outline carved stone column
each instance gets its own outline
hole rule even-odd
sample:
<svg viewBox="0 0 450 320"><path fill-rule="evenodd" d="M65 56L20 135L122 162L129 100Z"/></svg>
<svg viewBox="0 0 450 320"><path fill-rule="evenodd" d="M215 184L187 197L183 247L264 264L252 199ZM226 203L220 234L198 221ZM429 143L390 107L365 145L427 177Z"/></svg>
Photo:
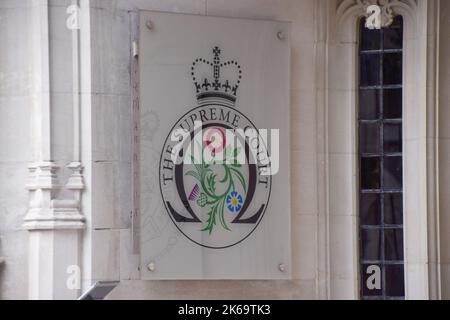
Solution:
<svg viewBox="0 0 450 320"><path fill-rule="evenodd" d="M52 126L52 108L57 108L52 103L51 95L53 91L50 71L52 67L49 57L50 46L49 37L49 4L47 0L31 0L31 33L32 42L34 83L33 94L33 136L35 148L35 161L29 165L30 176L26 187L30 192L29 209L25 218L23 227L29 231L29 299L75 299L80 295L78 281L69 282L72 270L80 270L81 243L80 239L81 231L85 225L84 218L80 210L81 192L84 187L81 164L79 160L79 152L74 152L74 161L67 168L73 171L66 186L60 185L58 175L63 168L57 166L52 153L52 132L57 129ZM72 44L74 48L73 65L69 64L69 69L74 71L74 90L73 94L74 110L74 150L79 150L79 97L79 89L78 76L76 71L78 67L78 30L73 30L74 40ZM64 25L54 27L64 28ZM80 272L74 276L80 277Z"/></svg>

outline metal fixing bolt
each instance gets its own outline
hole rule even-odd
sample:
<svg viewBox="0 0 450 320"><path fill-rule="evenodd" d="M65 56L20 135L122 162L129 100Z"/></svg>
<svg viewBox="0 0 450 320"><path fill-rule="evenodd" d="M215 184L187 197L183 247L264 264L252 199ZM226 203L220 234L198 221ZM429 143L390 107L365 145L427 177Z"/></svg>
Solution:
<svg viewBox="0 0 450 320"><path fill-rule="evenodd" d="M153 26L154 27L152 22L151 20L147 20L146 22L146 26L149 30L153 30Z"/></svg>
<svg viewBox="0 0 450 320"><path fill-rule="evenodd" d="M278 269L279 267L279 271L284 273L286 271L286 267L285 264L279 264Z"/></svg>
<svg viewBox="0 0 450 320"><path fill-rule="evenodd" d="M147 266L147 269L152 272L154 272L156 268L155 265L155 263L154 262L150 262Z"/></svg>
<svg viewBox="0 0 450 320"><path fill-rule="evenodd" d="M278 39L282 41L286 39L286 37L284 31L278 31L277 36Z"/></svg>

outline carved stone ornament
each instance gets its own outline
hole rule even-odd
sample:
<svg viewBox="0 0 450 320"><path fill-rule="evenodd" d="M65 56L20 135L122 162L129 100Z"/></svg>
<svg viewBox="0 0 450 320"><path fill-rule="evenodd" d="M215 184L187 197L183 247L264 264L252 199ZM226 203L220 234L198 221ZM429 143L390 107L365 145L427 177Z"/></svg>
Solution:
<svg viewBox="0 0 450 320"><path fill-rule="evenodd" d="M371 29L378 29L388 27L393 23L395 16L400 15L407 16L412 19L412 25L415 25L417 10L417 0L340 0L338 4L336 12L337 21L339 26L352 17L356 16L360 17L364 16L367 17L367 27Z"/></svg>
<svg viewBox="0 0 450 320"><path fill-rule="evenodd" d="M373 22L373 25L379 25L375 28L380 28L389 27L393 22L395 15L393 7L399 4L399 0L357 0L358 4L362 7L369 22Z"/></svg>

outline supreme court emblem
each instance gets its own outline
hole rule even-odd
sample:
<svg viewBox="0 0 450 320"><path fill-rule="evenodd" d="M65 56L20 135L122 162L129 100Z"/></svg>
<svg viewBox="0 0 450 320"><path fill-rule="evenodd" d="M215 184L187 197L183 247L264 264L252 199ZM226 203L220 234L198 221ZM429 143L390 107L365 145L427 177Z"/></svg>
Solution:
<svg viewBox="0 0 450 320"><path fill-rule="evenodd" d="M198 105L180 118L174 125L166 139L161 154L159 173L161 195L168 214L181 233L198 245L213 249L223 249L237 245L250 236L257 228L263 218L270 199L272 180L271 163L267 145L267 136L257 129L250 119L238 110L238 90L242 80L243 71L237 61L221 61L221 50L216 46L213 50L213 60L195 59L190 70L194 84Z"/></svg>

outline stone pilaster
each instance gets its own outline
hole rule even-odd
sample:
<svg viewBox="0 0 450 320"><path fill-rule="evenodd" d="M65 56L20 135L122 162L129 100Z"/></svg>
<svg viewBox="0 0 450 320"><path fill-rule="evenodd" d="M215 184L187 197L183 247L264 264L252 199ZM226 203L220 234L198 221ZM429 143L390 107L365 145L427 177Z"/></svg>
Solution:
<svg viewBox="0 0 450 320"><path fill-rule="evenodd" d="M79 161L79 151L74 151L74 161L66 167L73 172L65 186L60 184L59 174L64 168L58 167L52 153L52 143L53 131L57 129L52 121L52 109L56 107L52 105L51 95L53 91L50 71L52 67L49 57L50 46L49 35L49 4L47 0L31 0L31 24L33 41L32 45L34 82L33 93L33 137L35 148L35 161L29 165L30 176L26 186L30 193L29 209L24 219L23 227L29 231L29 251L28 255L29 273L29 299L75 299L80 295L81 255L81 233L85 226L85 220L81 211L81 193L84 188L81 163ZM74 150L79 150L79 87L78 73L74 78L73 107L74 131ZM75 74L78 67L78 31L73 29L74 63L68 66Z"/></svg>

